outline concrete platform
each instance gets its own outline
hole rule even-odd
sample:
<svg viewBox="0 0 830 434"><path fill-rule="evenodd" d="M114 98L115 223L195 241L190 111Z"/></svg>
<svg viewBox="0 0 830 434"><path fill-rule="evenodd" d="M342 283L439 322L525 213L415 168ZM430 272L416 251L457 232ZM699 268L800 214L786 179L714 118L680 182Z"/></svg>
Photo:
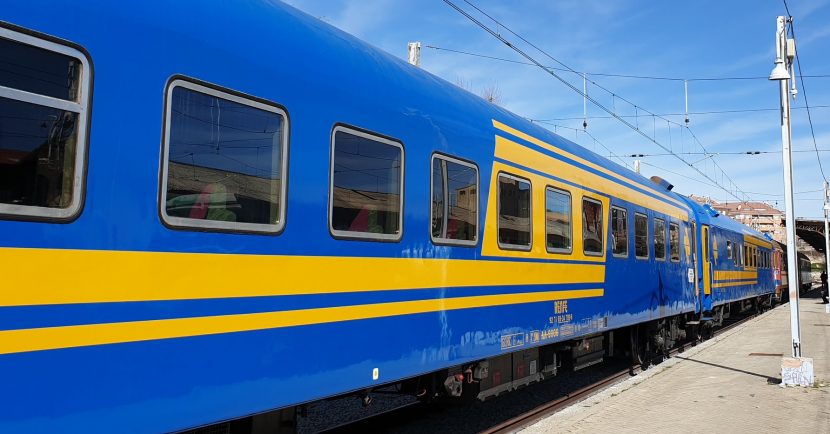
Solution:
<svg viewBox="0 0 830 434"><path fill-rule="evenodd" d="M525 429L523 433L765 433L830 434L830 317L815 290L800 302L803 355L814 359L815 387L801 388L784 388L779 385L782 355L790 356L789 305L782 305L685 352L665 362L566 409Z"/></svg>

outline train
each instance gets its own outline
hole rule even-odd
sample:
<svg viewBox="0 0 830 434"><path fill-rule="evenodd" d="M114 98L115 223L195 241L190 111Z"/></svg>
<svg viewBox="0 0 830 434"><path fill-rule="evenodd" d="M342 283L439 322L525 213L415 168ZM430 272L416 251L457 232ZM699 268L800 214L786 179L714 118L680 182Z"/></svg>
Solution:
<svg viewBox="0 0 830 434"><path fill-rule="evenodd" d="M787 271L788 267L786 253L786 245L777 241L773 241L772 264L773 262L773 277L775 288L773 299L775 303L781 303L789 301L790 296L789 292L788 275ZM809 290L812 286L812 264L808 256L801 252L797 252L798 276L797 280L799 291Z"/></svg>
<svg viewBox="0 0 830 434"><path fill-rule="evenodd" d="M561 369L579 369L618 355L646 364L679 342L704 336L736 310L769 308L776 293L773 243L768 237L678 193L666 179L644 177L296 9L277 1L215 2L9 1L0 14L0 256L4 269L0 299L0 381L7 393L0 399L0 432L158 433L182 431L235 420L250 431L291 427L299 407L328 398L356 394L368 403L374 390L395 383L401 392L425 399L438 396L487 398L557 374Z"/></svg>

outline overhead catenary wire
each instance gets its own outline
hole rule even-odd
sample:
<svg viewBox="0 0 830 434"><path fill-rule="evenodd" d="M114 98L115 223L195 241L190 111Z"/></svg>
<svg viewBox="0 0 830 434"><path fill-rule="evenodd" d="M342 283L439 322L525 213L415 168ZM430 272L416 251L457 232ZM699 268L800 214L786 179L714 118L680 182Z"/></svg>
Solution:
<svg viewBox="0 0 830 434"><path fill-rule="evenodd" d="M735 183L716 162L712 161L713 165L721 171L721 179L725 177L734 188L734 192L730 190L695 166L676 154L670 149L640 129L639 125L635 126L609 109L591 96L586 95L569 82L563 78L553 70L547 68L533 57L512 43L500 34L454 3L450 0L444 0L444 2L478 26L523 57L561 82L575 92L583 96L589 101L634 131L664 150L671 153L678 159L702 176L738 200L742 200L737 193L742 193ZM574 73L579 73L568 66L506 26L467 0L463 1L513 35L563 67ZM614 97L631 104L638 113L641 107L593 81L589 81L594 85L610 94ZM692 130L687 127L688 133L703 150L708 152ZM643 109L649 115L657 116L656 114ZM663 120L680 125L663 117L659 117Z"/></svg>
<svg viewBox="0 0 830 434"><path fill-rule="evenodd" d="M799 81L800 81L809 124L812 139L816 154L820 172L825 183L828 181L823 168L820 155L817 144L807 93L806 86L803 75L803 71L797 49L795 55L796 64L798 68ZM789 31L795 41L796 38L793 18L791 14L786 0L782 0L789 18L788 23L789 23ZM795 80L795 76L790 79Z"/></svg>
<svg viewBox="0 0 830 434"><path fill-rule="evenodd" d="M761 80L768 81L768 76L702 77L678 77L656 76L644 75L578 71L550 66L545 66L546 68L563 72L570 72L595 76L634 79L666 81L726 81L749 80ZM442 51L474 57L483 58L502 62L533 66L537 66L530 62L526 62L462 50L448 48L432 45L424 45L424 47L438 51ZM805 75L806 78L830 78L830 74L815 74L813 75Z"/></svg>

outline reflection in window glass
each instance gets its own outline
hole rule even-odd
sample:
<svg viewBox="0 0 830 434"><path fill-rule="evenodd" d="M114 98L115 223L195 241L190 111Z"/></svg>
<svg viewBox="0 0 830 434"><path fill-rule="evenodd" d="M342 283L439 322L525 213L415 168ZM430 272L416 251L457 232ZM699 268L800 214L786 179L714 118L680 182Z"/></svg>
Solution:
<svg viewBox="0 0 830 434"><path fill-rule="evenodd" d="M571 242L571 198L569 193L562 191L546 188L546 195L545 211L546 217L546 247L548 251L555 252L570 252L572 247Z"/></svg>
<svg viewBox="0 0 830 434"><path fill-rule="evenodd" d="M597 201L583 197L582 206L583 204L583 249L586 254L602 255L603 247L603 238L602 205Z"/></svg>
<svg viewBox="0 0 830 434"><path fill-rule="evenodd" d="M660 219L654 219L654 251L655 259L660 260L665 260L666 253L665 248L666 244L665 233L665 224L664 220Z"/></svg>
<svg viewBox="0 0 830 434"><path fill-rule="evenodd" d="M436 156L433 160L433 178L432 233L434 238L475 242L477 238L477 210L478 198L477 194L478 186L477 170L474 166L453 161Z"/></svg>
<svg viewBox="0 0 830 434"><path fill-rule="evenodd" d="M628 242L627 219L627 211L620 208L612 207L612 220L613 254L620 256L627 256L628 252Z"/></svg>
<svg viewBox="0 0 830 434"><path fill-rule="evenodd" d="M332 229L337 231L372 234L364 237L371 238L395 238L401 231L400 224L402 204L401 192L403 151L400 145L344 131L337 130L334 137L332 210L331 221Z"/></svg>
<svg viewBox="0 0 830 434"><path fill-rule="evenodd" d="M727 241L726 243L727 255L727 259L733 259L734 262L733 255L733 245L731 241Z"/></svg>
<svg viewBox="0 0 830 434"><path fill-rule="evenodd" d="M531 187L529 181L522 180L504 175L499 175L499 218L498 222L499 244L527 248L531 246L531 228L530 209Z"/></svg>
<svg viewBox="0 0 830 434"><path fill-rule="evenodd" d="M279 221L281 202L283 132L284 120L282 115L177 85L171 90L167 177L165 209L167 216L191 220L194 226L200 226L199 220L221 222L275 225Z"/></svg>
<svg viewBox="0 0 830 434"><path fill-rule="evenodd" d="M648 219L646 215L640 214L635 214L635 255L639 258L648 258L649 254L648 243Z"/></svg>
<svg viewBox="0 0 830 434"><path fill-rule="evenodd" d="M671 261L678 262L680 261L680 243L679 226L674 223L669 224L670 257Z"/></svg>
<svg viewBox="0 0 830 434"><path fill-rule="evenodd" d="M434 159L432 169L432 201L431 232L433 238L441 238L444 234L445 207L444 188L444 167L443 160Z"/></svg>
<svg viewBox="0 0 830 434"><path fill-rule="evenodd" d="M78 59L41 48L16 42L8 39L0 38L0 85L33 93L66 100L76 101L79 94L81 63Z"/></svg>
<svg viewBox="0 0 830 434"><path fill-rule="evenodd" d="M67 208L72 204L78 132L78 114L58 109L0 97L0 203L5 204L57 208Z"/></svg>

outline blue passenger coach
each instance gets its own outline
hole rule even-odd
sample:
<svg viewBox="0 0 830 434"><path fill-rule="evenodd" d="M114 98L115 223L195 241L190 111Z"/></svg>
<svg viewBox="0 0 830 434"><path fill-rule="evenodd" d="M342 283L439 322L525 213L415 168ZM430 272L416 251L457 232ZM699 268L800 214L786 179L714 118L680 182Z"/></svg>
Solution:
<svg viewBox="0 0 830 434"><path fill-rule="evenodd" d="M715 324L737 303L758 302L772 291L768 243L761 235L673 193L666 181L647 179L288 6L274 1L214 2L10 1L0 10L0 262L4 269L0 296L0 432L168 432L244 417L393 383L418 396L473 394L481 398L553 375L564 360L576 369L628 351L644 361L704 326Z"/></svg>

